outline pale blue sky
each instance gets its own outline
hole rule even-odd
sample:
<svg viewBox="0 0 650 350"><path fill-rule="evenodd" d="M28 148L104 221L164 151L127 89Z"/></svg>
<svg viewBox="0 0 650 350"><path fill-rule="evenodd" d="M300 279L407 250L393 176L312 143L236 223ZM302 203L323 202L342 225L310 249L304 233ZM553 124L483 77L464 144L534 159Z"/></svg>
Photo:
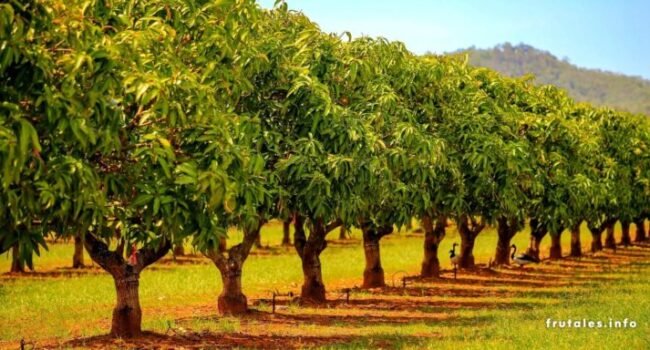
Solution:
<svg viewBox="0 0 650 350"><path fill-rule="evenodd" d="M650 78L650 1L646 0L483 0L428 0L288 0L290 8L302 11L328 32L350 31L354 35L382 36L392 40L402 40L412 52L419 53L430 51L439 53L452 51L474 45L481 48L490 47L507 41L516 44L522 42L550 52L560 58L567 57L573 63L582 67L595 68ZM275 0L259 0L260 5L271 8Z"/></svg>

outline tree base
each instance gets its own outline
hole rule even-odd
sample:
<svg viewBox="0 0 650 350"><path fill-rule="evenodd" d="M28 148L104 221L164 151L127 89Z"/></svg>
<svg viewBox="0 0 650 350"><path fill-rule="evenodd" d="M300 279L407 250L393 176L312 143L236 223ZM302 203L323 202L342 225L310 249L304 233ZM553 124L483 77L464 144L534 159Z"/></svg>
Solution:
<svg viewBox="0 0 650 350"><path fill-rule="evenodd" d="M503 241L499 240L496 250L495 255L494 263L498 266L510 265L510 241Z"/></svg>
<svg viewBox="0 0 650 350"><path fill-rule="evenodd" d="M421 270L420 277L427 278L436 278L440 277L440 267L439 262L435 261L436 262L423 262Z"/></svg>
<svg viewBox="0 0 650 350"><path fill-rule="evenodd" d="M231 296L229 295L220 295L218 298L218 310L221 315L239 315L244 314L248 312L247 300L246 295L240 294Z"/></svg>
<svg viewBox="0 0 650 350"><path fill-rule="evenodd" d="M112 325L110 334L115 337L122 338L131 338L136 337L142 334L141 325L142 312L140 308L123 307L118 309L113 309L113 314Z"/></svg>
<svg viewBox="0 0 650 350"><path fill-rule="evenodd" d="M561 246L551 246L550 251L550 259L561 259L562 257L562 250Z"/></svg>
<svg viewBox="0 0 650 350"><path fill-rule="evenodd" d="M605 241L604 247L610 249L616 249L616 243L613 237L610 239L609 235ZM621 244L624 244L622 241Z"/></svg>
<svg viewBox="0 0 650 350"><path fill-rule="evenodd" d="M473 255L469 256L463 256L461 255L460 261L458 267L461 269L471 270L476 268L475 261L475 259Z"/></svg>
<svg viewBox="0 0 650 350"><path fill-rule="evenodd" d="M325 287L322 285L308 284L302 285L301 296L301 302L304 304L314 304L316 305L323 304L327 301Z"/></svg>
<svg viewBox="0 0 650 350"><path fill-rule="evenodd" d="M386 286L384 272L382 268L378 269L364 270L364 279L363 283L362 288L380 288Z"/></svg>
<svg viewBox="0 0 650 350"><path fill-rule="evenodd" d="M18 263L12 264L10 271L11 274L21 274L25 273L25 271L23 267Z"/></svg>
<svg viewBox="0 0 650 350"><path fill-rule="evenodd" d="M176 256L184 256L185 254L185 250L183 245L179 245L175 247L174 247L173 251L173 255Z"/></svg>
<svg viewBox="0 0 650 350"><path fill-rule="evenodd" d="M637 233L635 237L634 242L639 243L647 241L647 238L644 233L642 236L640 233Z"/></svg>

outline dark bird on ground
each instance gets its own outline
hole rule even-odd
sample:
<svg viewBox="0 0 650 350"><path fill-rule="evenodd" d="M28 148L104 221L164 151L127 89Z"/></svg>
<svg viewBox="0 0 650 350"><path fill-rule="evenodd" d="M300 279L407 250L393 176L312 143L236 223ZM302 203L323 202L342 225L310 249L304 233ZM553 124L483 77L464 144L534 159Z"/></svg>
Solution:
<svg viewBox="0 0 650 350"><path fill-rule="evenodd" d="M450 250L450 260L454 267L454 277L456 280L457 271L457 267L460 261L460 255L456 255L455 249L458 244L457 243L453 243L452 248L452 250Z"/></svg>
<svg viewBox="0 0 650 350"><path fill-rule="evenodd" d="M539 263L540 261L539 259L531 255L524 253L516 254L517 247L513 244L514 245L511 245L512 252L511 257L512 261L522 267L525 265L535 263Z"/></svg>

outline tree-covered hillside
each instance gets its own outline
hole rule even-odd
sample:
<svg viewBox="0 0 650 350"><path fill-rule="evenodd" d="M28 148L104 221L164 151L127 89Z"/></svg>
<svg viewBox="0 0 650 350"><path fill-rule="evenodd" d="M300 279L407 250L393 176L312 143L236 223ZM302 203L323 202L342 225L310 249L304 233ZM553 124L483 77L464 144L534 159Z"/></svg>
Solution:
<svg viewBox="0 0 650 350"><path fill-rule="evenodd" d="M479 49L472 47L455 53L469 53L469 60L472 65L488 67L510 76L521 76L527 74L534 74L538 82L544 84L552 84L567 90L572 97L578 100L627 110L632 112L650 114L650 81L640 78L598 70L580 68L572 64L566 59L561 60L550 53L524 44L514 46L506 42L491 49Z"/></svg>

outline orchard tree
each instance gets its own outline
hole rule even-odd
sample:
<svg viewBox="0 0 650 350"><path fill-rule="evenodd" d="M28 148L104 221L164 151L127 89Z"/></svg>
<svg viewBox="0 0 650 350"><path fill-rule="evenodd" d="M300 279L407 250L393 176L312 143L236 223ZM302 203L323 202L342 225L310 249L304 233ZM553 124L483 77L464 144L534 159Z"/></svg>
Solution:
<svg viewBox="0 0 650 350"><path fill-rule="evenodd" d="M228 182L230 194L221 212L217 213L219 218L226 218L226 227L231 226L237 227L243 231L243 238L241 242L227 248L226 233L222 232L218 235L206 233L195 237L194 243L213 262L220 272L223 288L218 300L218 309L221 314L242 314L248 310L247 299L242 291L241 279L243 266L253 245L260 234L261 227L269 218L274 203L270 194L274 187L274 183L265 167L264 159L252 143L259 134L259 123L255 122L248 126L249 121L243 120L239 128L231 134L240 135L247 139L234 140L237 146L231 154L222 154L228 147L222 148L220 164L228 164L227 173L230 177ZM207 153L205 159L213 161ZM215 152L211 149L209 153Z"/></svg>
<svg viewBox="0 0 650 350"><path fill-rule="evenodd" d="M45 118L46 110L40 100L41 95L46 91L54 69L53 59L47 49L48 39L34 34L53 29L52 18L45 5L34 2L0 4L0 51L0 163L2 174L0 182L0 254L11 250L12 260L10 272L24 272L25 265L33 269L33 252L40 254L40 248L46 248L44 236L48 232L41 219L43 212L36 183L45 175L49 158L41 155L43 149L36 123Z"/></svg>
<svg viewBox="0 0 650 350"><path fill-rule="evenodd" d="M631 165L633 174L632 202L631 206L636 209L633 221L636 227L636 234L634 240L636 242L643 242L647 240L647 235L645 221L649 214L650 210L649 194L650 192L650 164L649 160L650 130L650 125L646 116L642 115L635 115L633 116L627 116L636 127L630 141L632 148L632 152L635 156Z"/></svg>
<svg viewBox="0 0 650 350"><path fill-rule="evenodd" d="M527 254L539 258L541 241L548 233L551 238L550 258L555 259L562 258L561 235L565 228L572 224L572 207L583 205L571 195L570 182L577 174L576 163L583 162L579 157L578 150L583 140L582 134L575 122L566 119L566 114L573 104L563 91L551 86L534 87L526 82L523 87L526 92L515 102L520 109L528 114L524 119L526 127L524 134L533 148L531 154L536 163L534 178L539 184L538 191L530 196L530 225L531 235Z"/></svg>
<svg viewBox="0 0 650 350"><path fill-rule="evenodd" d="M423 257L420 273L421 277L440 277L440 262L438 256L438 248L446 234L447 218L460 209L459 203L456 199L462 188L462 178L458 169L457 154L447 147L440 124L446 118L452 118L465 110L447 107L464 103L468 95L452 93L462 83L461 78L453 72L457 62L441 57L428 57L419 61L412 60L403 65L400 79L393 83L402 103L401 120L391 123L393 129L389 144L391 149L390 166L397 174L405 189L404 193L407 212L406 223L410 222L410 217L418 217L421 221L424 232Z"/></svg>
<svg viewBox="0 0 650 350"><path fill-rule="evenodd" d="M113 312L111 334L122 337L136 336L141 332L141 313L138 294L139 276L143 269L164 256L173 242L194 234L204 241L206 236L220 237L227 220L218 216L236 196L237 167L243 163L227 163L240 150L232 142L231 131L239 131L239 117L228 108L249 86L241 76L239 62L246 62L249 48L241 42L250 28L245 22L254 18L258 10L253 2L192 4L151 2L116 2L109 8L101 4L62 3L28 6L19 11L32 11L23 17L5 14L16 10L3 5L3 18L13 18L12 28L35 34L12 36L13 43L2 54L11 65L1 71L9 77L4 86L13 100L2 102L15 113L9 120L3 116L2 170L13 175L3 178L2 198L30 200L32 207L21 205L22 214L3 203L17 205L16 201L2 202L2 211L19 220L9 223L16 232L41 232L37 242L48 232L85 231L85 246L94 261L113 276L117 294L117 304ZM22 228L36 223L35 217L42 217L39 231ZM38 191L17 186L29 182L38 187ZM110 249L108 240L118 238L115 249ZM16 130L20 131L18 140L11 141Z"/></svg>
<svg viewBox="0 0 650 350"><path fill-rule="evenodd" d="M590 163L589 175L592 180L592 196L586 218L587 224L592 236L591 251L596 252L603 249L602 234L605 230L619 220L621 214L618 200L625 200L630 190L624 187L625 168L616 161L614 150L616 146L611 143L612 122L615 117L611 111L603 108L588 108L582 117L589 121L594 130L593 137L598 141L598 151L585 161Z"/></svg>
<svg viewBox="0 0 650 350"><path fill-rule="evenodd" d="M462 90L476 91L467 95L475 109L457 118L445 118L443 135L447 135L449 145L456 147L465 190L460 196L463 206L456 218L461 240L460 268L470 268L474 266L473 249L475 239L487 223L497 223L499 238L495 260L497 264L509 264L510 240L521 227L527 215L529 192L536 190L533 175L534 164L531 164L530 145L523 136L527 125L519 119L521 112L510 104L511 95L519 95L523 93L512 87L517 82L502 78L486 69L475 69L470 71L473 82L465 83Z"/></svg>

